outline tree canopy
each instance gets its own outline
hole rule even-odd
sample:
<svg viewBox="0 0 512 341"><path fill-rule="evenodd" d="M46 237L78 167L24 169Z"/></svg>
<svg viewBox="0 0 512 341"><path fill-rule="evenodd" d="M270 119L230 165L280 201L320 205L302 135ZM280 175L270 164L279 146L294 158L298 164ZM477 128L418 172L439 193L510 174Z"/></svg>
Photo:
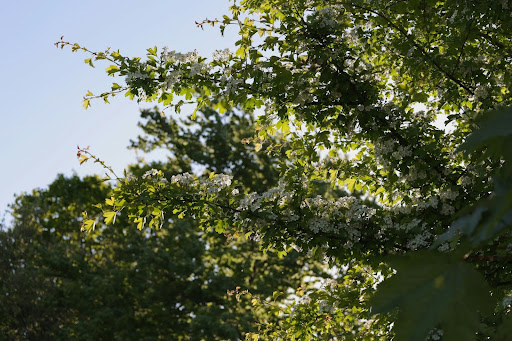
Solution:
<svg viewBox="0 0 512 341"><path fill-rule="evenodd" d="M12 205L13 221L0 231L0 332L5 338L15 340L73 340L153 340L157 339L210 340L235 340L243 338L244 333L257 330L257 320L262 317L273 319L265 310L255 310L249 301L236 303L236 294L228 296L227 291L246 291L264 297L306 284L303 275L318 279L327 276L319 262L305 257L297 252L281 260L273 253L262 254L257 240L241 241L218 234L204 233L193 219L166 220L160 230L145 228L141 231L124 216L117 217L115 226L100 224L87 233L80 232L81 212L87 210L91 215L100 212L94 205L105 198L112 187L97 177L65 177L61 175L46 189L38 189L29 194L19 195ZM151 165L132 165L129 172L140 176L153 167L158 167L168 176L190 171L192 164L210 169L230 170L234 177L250 188L264 188L277 179L278 174L273 167L274 160L265 155L258 155L240 141L253 133L253 119L247 114L233 114L227 121L211 110L198 114L193 132L172 119L154 120L161 113L146 109L141 116L151 118L143 128L144 134L134 144L142 148L142 141L161 141L167 147L181 144L181 149L164 162ZM224 152L220 155L211 155L209 146L214 140ZM201 136L205 139L193 138L191 145L182 145L183 139ZM285 297L276 297L277 303ZM144 148L153 148L147 143ZM234 161L243 161L235 166Z"/></svg>
<svg viewBox="0 0 512 341"><path fill-rule="evenodd" d="M274 158L279 176L268 188L252 188L233 176L231 168L213 167L208 178L182 173L170 177L156 168L141 174L111 175L118 182L101 207L105 224L113 224L118 217L128 217L140 230L147 226L157 229L168 219L194 219L204 230L259 240L264 250L284 255L292 250L321 260L340 269L347 265L363 277L348 275L328 288L295 293L304 298L275 305L254 298L254 306L280 311L281 319L264 325L246 338L295 339L361 339L357 325L369 332L368 339L394 334L395 340L441 339L446 340L505 339L511 324L509 319L511 284L511 193L510 141L512 49L510 1L418 0L406 1L356 0L245 0L235 1L224 18L199 22L197 26L238 27L240 37L234 50L217 51L210 59L195 52L181 53L165 48L150 47L144 57L130 57L110 49L99 52L62 40L55 45L87 53L86 63L107 62L106 74L117 77L108 91L96 95L88 91L83 103L86 109L95 97L106 101L119 93L139 102L156 102L177 112L193 106L187 119L192 123L200 111L210 107L229 118L237 110L257 113L258 119L254 133L243 140L258 153ZM90 231L100 220L99 216L84 215L83 228ZM100 160L85 149L80 149L81 161ZM159 144L143 138L133 144L145 148ZM147 130L162 118L148 117ZM168 145L173 153L180 153L181 145ZM209 153L215 153L221 146L210 144ZM346 298L357 294L358 304Z"/></svg>

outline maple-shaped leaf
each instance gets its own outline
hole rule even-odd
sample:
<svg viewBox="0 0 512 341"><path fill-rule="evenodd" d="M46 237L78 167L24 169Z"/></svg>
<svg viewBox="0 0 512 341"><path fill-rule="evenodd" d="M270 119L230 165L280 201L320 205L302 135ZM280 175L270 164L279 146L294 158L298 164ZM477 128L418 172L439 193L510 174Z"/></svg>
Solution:
<svg viewBox="0 0 512 341"><path fill-rule="evenodd" d="M488 286L483 276L471 265L464 262L461 257L435 252L421 251L409 255L392 257L387 263L397 271L395 275L380 284L375 295L371 298L372 314L388 313L398 309L397 319L394 328L397 341L404 340L410 341L419 340L424 341L428 334L433 328L440 327L444 333L443 340L471 340L475 339L480 320L479 313L491 313L494 306L494 299L490 296Z"/></svg>

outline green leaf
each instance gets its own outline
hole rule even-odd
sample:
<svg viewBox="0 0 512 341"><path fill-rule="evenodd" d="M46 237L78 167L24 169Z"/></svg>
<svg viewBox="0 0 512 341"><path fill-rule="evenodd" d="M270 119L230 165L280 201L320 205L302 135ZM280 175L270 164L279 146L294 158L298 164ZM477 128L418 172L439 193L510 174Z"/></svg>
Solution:
<svg viewBox="0 0 512 341"><path fill-rule="evenodd" d="M512 316L508 315L505 319L498 327L496 333L495 338L492 338L492 340L501 341L505 341L510 340L510 336L512 335Z"/></svg>
<svg viewBox="0 0 512 341"><path fill-rule="evenodd" d="M440 236L438 238L432 246L432 248L436 248L443 243L447 241L452 240L461 234L468 236L471 236L474 231L482 219L482 215L487 209L485 206L478 207L470 214L465 215L453 222L450 227L449 230Z"/></svg>
<svg viewBox="0 0 512 341"><path fill-rule="evenodd" d="M137 228L138 230L142 230L144 226L146 219L141 217L139 217L134 219L134 222L137 223Z"/></svg>
<svg viewBox="0 0 512 341"><path fill-rule="evenodd" d="M114 211L103 212L104 220L105 224L109 225L115 223L116 212Z"/></svg>
<svg viewBox="0 0 512 341"><path fill-rule="evenodd" d="M413 93L412 99L415 103L416 102L424 103L428 101L429 97L427 94L423 93L415 93L414 95Z"/></svg>
<svg viewBox="0 0 512 341"><path fill-rule="evenodd" d="M158 101L162 103L166 106L172 103L173 98L173 94L172 93L164 92L161 96Z"/></svg>
<svg viewBox="0 0 512 341"><path fill-rule="evenodd" d="M85 63L91 65L89 66L94 67L93 62L92 64L92 59L90 58L88 58L84 60Z"/></svg>
<svg viewBox="0 0 512 341"><path fill-rule="evenodd" d="M90 158L87 155L83 154L81 154L79 161L80 165L87 161Z"/></svg>
<svg viewBox="0 0 512 341"><path fill-rule="evenodd" d="M106 68L106 72L107 74L113 76L117 71L118 73L119 69L116 65L110 65L110 66Z"/></svg>
<svg viewBox="0 0 512 341"><path fill-rule="evenodd" d="M349 178L349 179L344 180L343 182L347 187L347 189L351 192L353 192L355 187L356 179Z"/></svg>
<svg viewBox="0 0 512 341"><path fill-rule="evenodd" d="M219 101L214 105L214 109L221 113L221 114L226 112L227 110L226 106L224 105L226 104L221 101Z"/></svg>
<svg viewBox="0 0 512 341"><path fill-rule="evenodd" d="M284 293L279 291L274 291L272 296L274 300L276 299Z"/></svg>
<svg viewBox="0 0 512 341"><path fill-rule="evenodd" d="M493 197L484 199L479 201L471 213L465 215L458 219L451 225L449 230L439 237L431 248L434 248L446 241L455 239L462 235L466 236L474 245L493 239L496 235L512 225L512 188L510 185L510 180L503 180L499 178L494 178L495 189Z"/></svg>
<svg viewBox="0 0 512 341"><path fill-rule="evenodd" d="M398 313L394 329L396 333L396 341L405 340L410 341L419 340L424 341L430 330L440 325L444 332L444 340L473 340L479 325L479 313L491 313L494 305L493 299L490 295L488 286L483 276L471 265L449 255L425 251L403 256L390 257L389 263L398 273L378 286L376 293L370 302L373 314L388 313L398 308Z"/></svg>
<svg viewBox="0 0 512 341"><path fill-rule="evenodd" d="M225 231L225 225L226 225L224 221L222 220L218 220L215 227L215 232L220 233L224 233Z"/></svg>
<svg viewBox="0 0 512 341"><path fill-rule="evenodd" d="M157 48L155 45L153 48L149 48L147 49L148 53L148 55L158 56L157 55Z"/></svg>
<svg viewBox="0 0 512 341"><path fill-rule="evenodd" d="M484 114L482 119L478 123L480 127L467 137L464 143L459 147L459 151L463 150L467 154L485 147L486 148L486 152L482 154L481 158L504 156L507 160L512 160L512 149L510 145L512 141L512 108L510 108L500 110L492 111Z"/></svg>
<svg viewBox="0 0 512 341"><path fill-rule="evenodd" d="M180 95L185 96L186 101L187 100L191 100L193 96L194 90L193 88L182 88L180 94Z"/></svg>
<svg viewBox="0 0 512 341"><path fill-rule="evenodd" d="M245 46L241 46L241 47L237 49L236 54L239 57L243 59L246 57L247 53L247 48Z"/></svg>
<svg viewBox="0 0 512 341"><path fill-rule="evenodd" d="M82 230L84 231L88 231L92 229L94 229L96 222L95 220L89 219L87 220L85 220L82 225Z"/></svg>

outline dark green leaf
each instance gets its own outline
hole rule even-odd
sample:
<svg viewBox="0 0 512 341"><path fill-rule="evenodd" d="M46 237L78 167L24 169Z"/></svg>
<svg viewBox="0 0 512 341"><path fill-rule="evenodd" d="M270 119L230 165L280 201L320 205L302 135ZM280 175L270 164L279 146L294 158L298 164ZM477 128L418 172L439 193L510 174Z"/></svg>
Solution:
<svg viewBox="0 0 512 341"><path fill-rule="evenodd" d="M391 258L389 262L392 267L396 269L398 273L378 286L376 295L371 299L374 314L381 313L389 313L398 307L398 314L394 329L396 333L396 340L424 341L430 330L440 325L444 332L444 340L473 340L479 324L479 312L487 313L492 312L493 301L489 294L489 290L484 278L474 267L448 255L431 252L417 252L410 255Z"/></svg>

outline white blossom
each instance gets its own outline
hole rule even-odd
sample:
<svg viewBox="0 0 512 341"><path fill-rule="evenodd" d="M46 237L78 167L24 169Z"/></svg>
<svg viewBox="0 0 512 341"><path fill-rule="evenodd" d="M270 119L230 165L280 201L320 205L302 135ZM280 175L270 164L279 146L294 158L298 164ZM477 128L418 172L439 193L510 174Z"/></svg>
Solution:
<svg viewBox="0 0 512 341"><path fill-rule="evenodd" d="M187 172L185 173L171 176L171 183L174 183L185 186L190 184L194 178L195 177Z"/></svg>
<svg viewBox="0 0 512 341"><path fill-rule="evenodd" d="M328 221L324 219L320 218L314 218L309 221L308 225L309 229L315 233L322 232L331 232L332 228Z"/></svg>
<svg viewBox="0 0 512 341"><path fill-rule="evenodd" d="M201 72L203 67L204 66L200 63L195 63L191 65L190 69L189 76L193 76Z"/></svg>
<svg viewBox="0 0 512 341"><path fill-rule="evenodd" d="M130 84L138 80L143 80L149 78L149 76L145 73L139 72L141 71L137 71L135 72L130 72L125 76L125 80L127 84Z"/></svg>
<svg viewBox="0 0 512 341"><path fill-rule="evenodd" d="M135 182L137 179L137 177L133 176L135 175L130 174L126 176L126 181L131 182Z"/></svg>
<svg viewBox="0 0 512 341"><path fill-rule="evenodd" d="M476 88L474 92L474 96L475 100L477 100L484 99L488 97L488 92L486 88L482 86L480 86Z"/></svg>
<svg viewBox="0 0 512 341"><path fill-rule="evenodd" d="M224 63L228 61L231 55L231 54L230 50L226 48L227 49L220 50L216 50L213 54L213 60L216 61L222 62Z"/></svg>
<svg viewBox="0 0 512 341"><path fill-rule="evenodd" d="M159 173L159 171L155 169L153 169L146 171L142 176L143 179L149 179L153 177L158 175Z"/></svg>
<svg viewBox="0 0 512 341"><path fill-rule="evenodd" d="M431 237L432 239L432 235L429 231L425 231L417 234L407 243L407 247L412 250L416 250L422 247L425 247L430 245Z"/></svg>

